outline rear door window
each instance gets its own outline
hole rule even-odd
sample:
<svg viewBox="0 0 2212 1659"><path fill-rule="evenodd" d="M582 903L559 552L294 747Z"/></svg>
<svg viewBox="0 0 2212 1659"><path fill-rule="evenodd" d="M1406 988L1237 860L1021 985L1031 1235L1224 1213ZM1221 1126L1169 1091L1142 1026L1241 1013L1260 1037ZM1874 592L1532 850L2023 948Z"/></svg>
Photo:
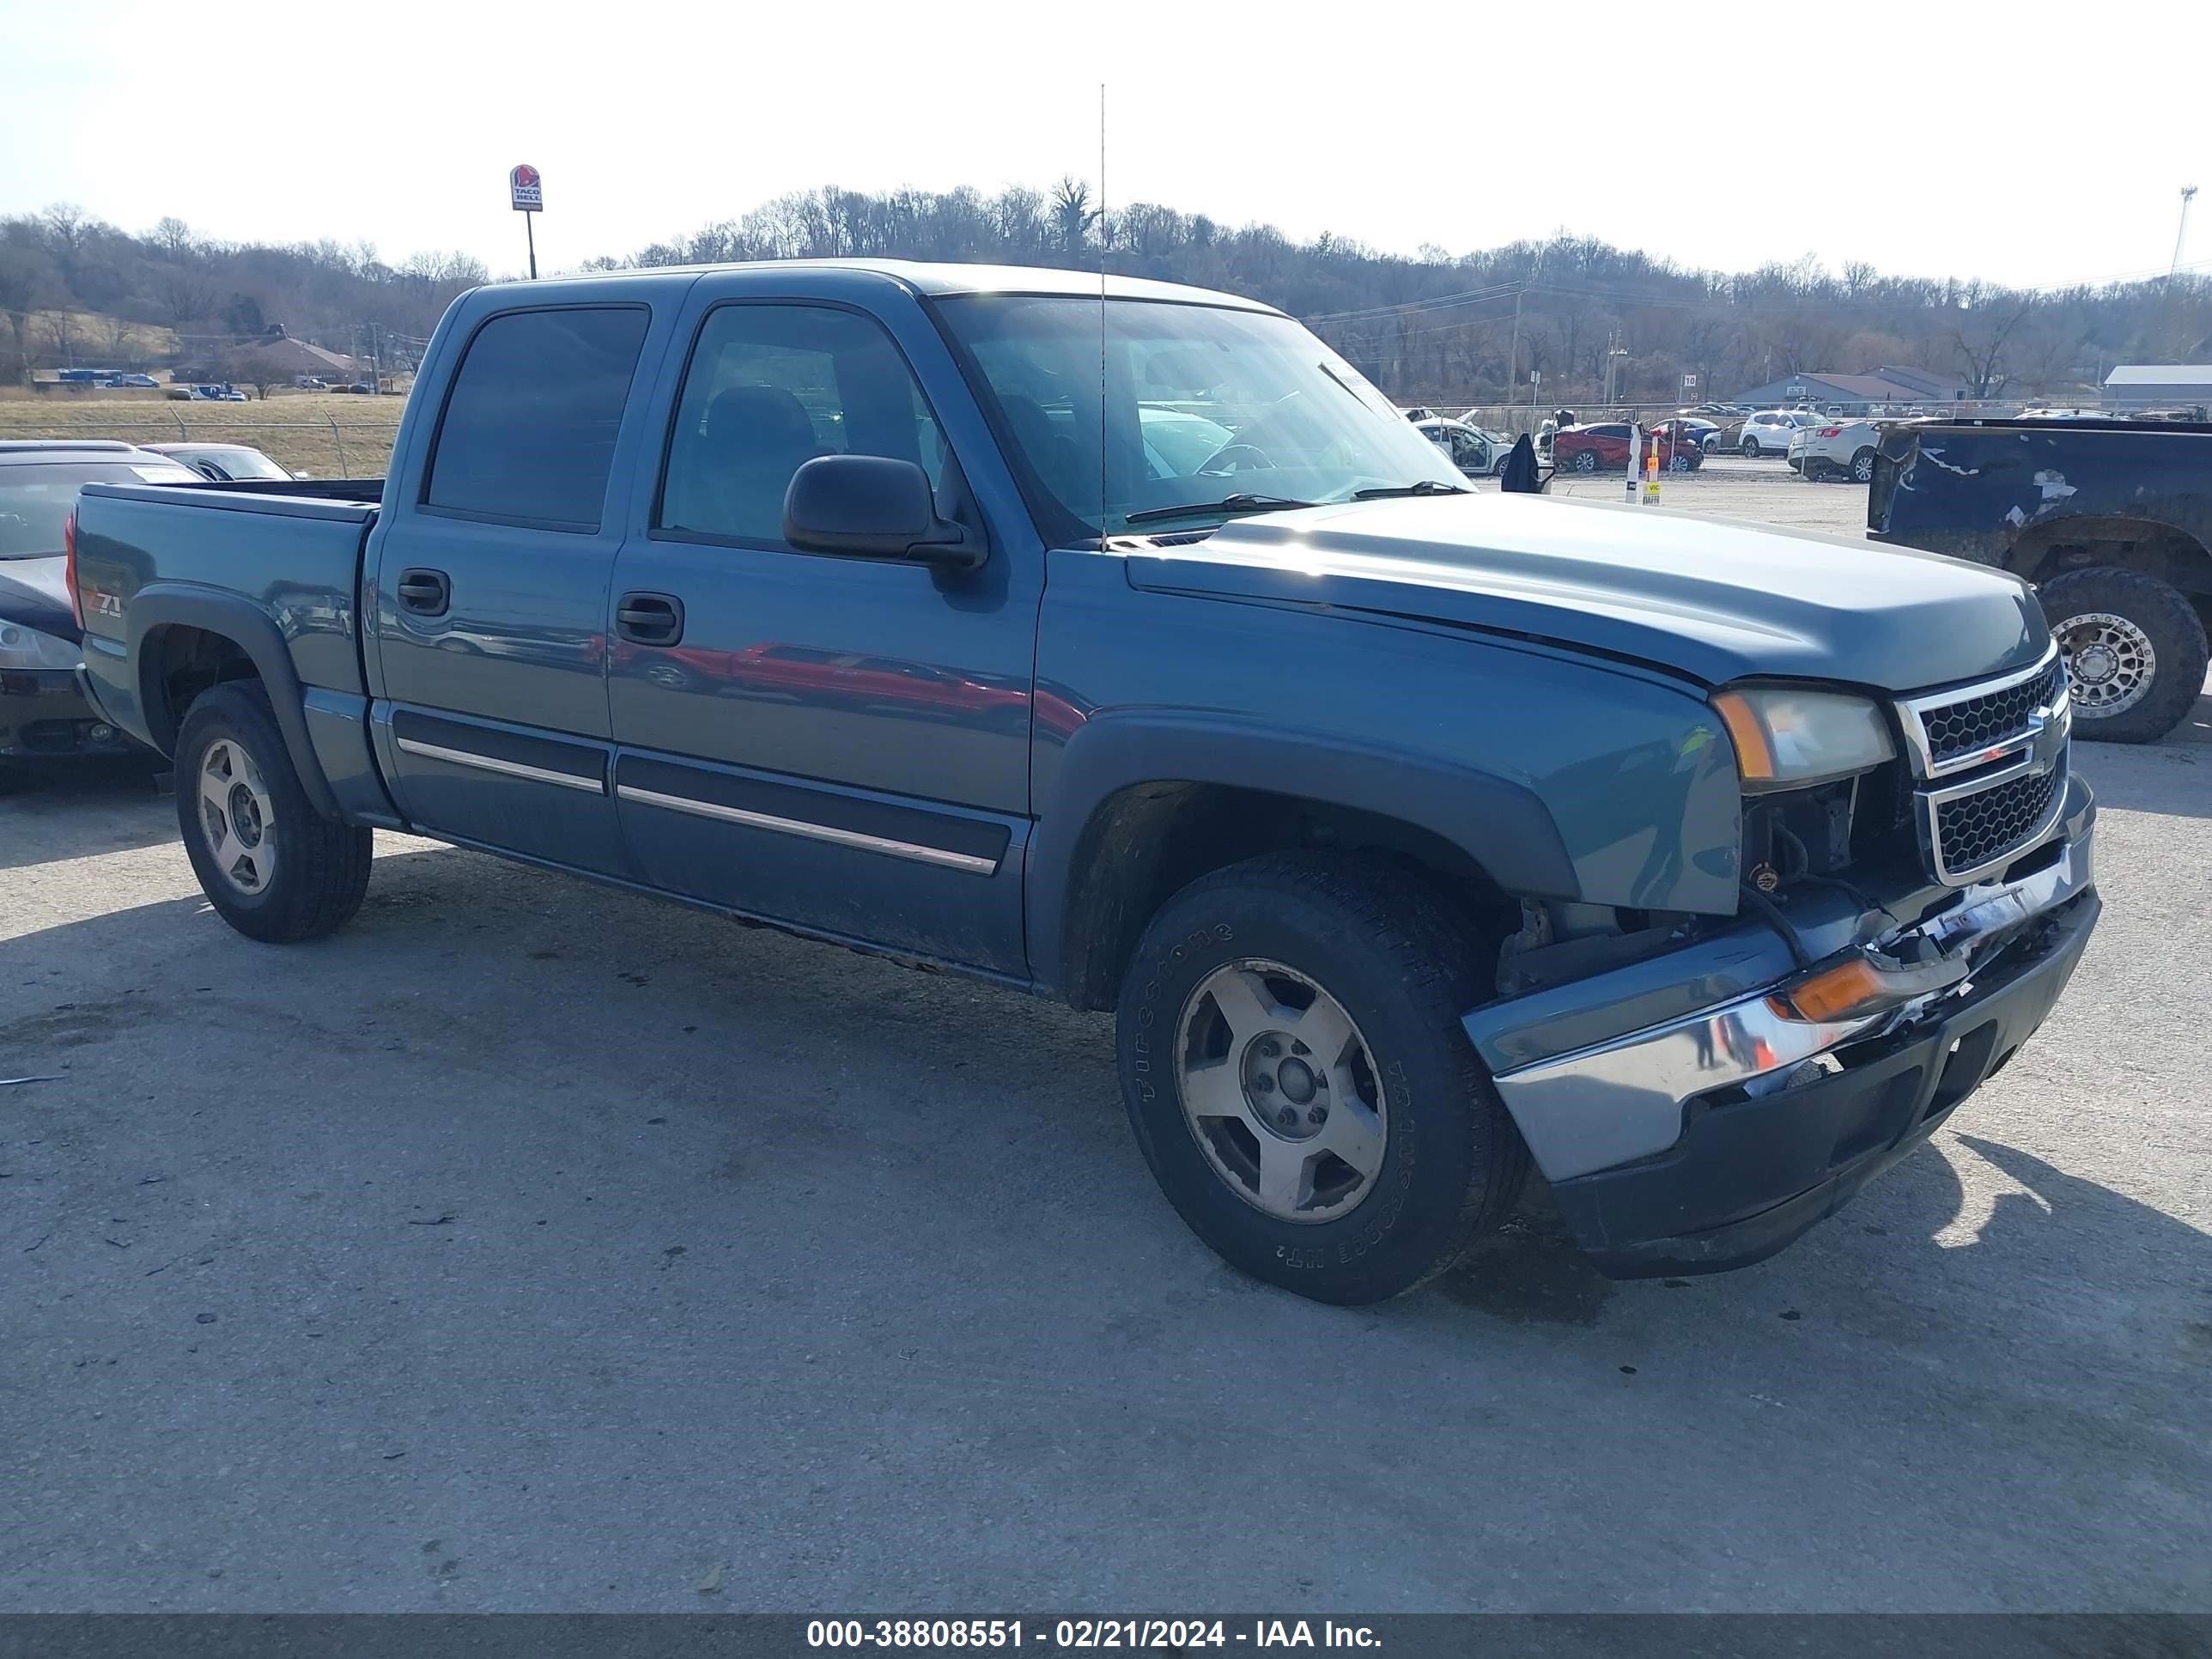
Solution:
<svg viewBox="0 0 2212 1659"><path fill-rule="evenodd" d="M650 313L640 306L532 310L498 315L476 331L453 381L440 425L423 497L425 507L462 516L593 534L600 525L614 448Z"/></svg>

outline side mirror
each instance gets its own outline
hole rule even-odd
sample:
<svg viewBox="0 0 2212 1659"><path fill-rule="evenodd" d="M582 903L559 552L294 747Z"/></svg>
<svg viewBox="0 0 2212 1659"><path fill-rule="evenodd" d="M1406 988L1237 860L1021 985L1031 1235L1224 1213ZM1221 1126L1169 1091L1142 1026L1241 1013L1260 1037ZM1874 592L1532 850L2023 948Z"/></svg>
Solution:
<svg viewBox="0 0 2212 1659"><path fill-rule="evenodd" d="M796 471L787 490L783 508L783 538L799 550L850 557L902 561L956 569L973 569L983 563L987 550L981 537L966 526L940 518L927 474L912 461L877 456L836 454L809 459Z"/></svg>

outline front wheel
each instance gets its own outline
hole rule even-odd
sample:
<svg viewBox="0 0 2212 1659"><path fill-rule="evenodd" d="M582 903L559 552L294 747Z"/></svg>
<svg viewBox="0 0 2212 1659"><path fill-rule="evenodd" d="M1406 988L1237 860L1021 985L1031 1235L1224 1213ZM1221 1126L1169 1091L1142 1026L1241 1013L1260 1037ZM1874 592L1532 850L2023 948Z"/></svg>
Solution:
<svg viewBox="0 0 2212 1659"><path fill-rule="evenodd" d="M1117 1009L1117 1051L1124 1098L1140 1149L1170 1201L1191 1231L1231 1264L1260 1279L1322 1302L1356 1305L1395 1296L1451 1266L1480 1233L1510 1213L1528 1171L1528 1153L1458 1020L1482 995L1478 957L1431 890L1416 878L1384 867L1287 854L1253 860L1199 879L1168 902L1150 924L1126 975Z"/></svg>
<svg viewBox="0 0 2212 1659"><path fill-rule="evenodd" d="M1854 454L1850 466L1850 476L1855 483L1869 483L1874 476L1875 452L1872 447L1863 447Z"/></svg>
<svg viewBox="0 0 2212 1659"><path fill-rule="evenodd" d="M360 908L368 879L374 839L368 828L340 825L321 817L308 801L282 738L265 690L257 680L218 685L194 701L179 731L174 761L175 790L182 840L203 890L216 911L238 932L266 943L292 943L324 936L343 924Z"/></svg>
<svg viewBox="0 0 2212 1659"><path fill-rule="evenodd" d="M1757 459L1761 453L1761 449L1757 439L1747 436L1741 441L1740 453L1745 458Z"/></svg>
<svg viewBox="0 0 2212 1659"><path fill-rule="evenodd" d="M1668 472L1675 474L1686 474L1692 470L1693 463L1688 454L1678 453L1670 455L1668 467Z"/></svg>
<svg viewBox="0 0 2212 1659"><path fill-rule="evenodd" d="M2163 737L2187 715L2201 690L2209 660L2205 628L2187 598L2166 582L2139 572L2106 566L2071 571L2040 586L2038 597L2066 663L2076 734L2083 738L2124 743L2149 742Z"/></svg>

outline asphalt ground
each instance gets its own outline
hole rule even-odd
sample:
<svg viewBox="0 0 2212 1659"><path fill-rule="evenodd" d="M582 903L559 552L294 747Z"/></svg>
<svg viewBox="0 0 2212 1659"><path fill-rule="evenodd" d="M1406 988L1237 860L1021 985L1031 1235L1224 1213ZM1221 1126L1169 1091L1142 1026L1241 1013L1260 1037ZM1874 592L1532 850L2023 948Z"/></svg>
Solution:
<svg viewBox="0 0 2212 1659"><path fill-rule="evenodd" d="M198 896L165 799L131 767L52 775L0 805L0 1076L53 1079L0 1087L0 1610L757 1609L901 1613L1678 1609L2212 1610L2212 1195L2205 953L2212 921L2212 698L2172 740L2138 750L2084 745L2076 763L2100 790L2104 925L2043 1034L1929 1143L1782 1256L1716 1279L1611 1284L1559 1239L1540 1205L1466 1269L1382 1308L1327 1310L1241 1279L1182 1230L1130 1143L1103 1019L398 836L385 836L362 915L327 942L277 951L234 935ZM1728 461L1666 486L1666 506L1850 528L1863 491L1796 482L1778 464Z"/></svg>

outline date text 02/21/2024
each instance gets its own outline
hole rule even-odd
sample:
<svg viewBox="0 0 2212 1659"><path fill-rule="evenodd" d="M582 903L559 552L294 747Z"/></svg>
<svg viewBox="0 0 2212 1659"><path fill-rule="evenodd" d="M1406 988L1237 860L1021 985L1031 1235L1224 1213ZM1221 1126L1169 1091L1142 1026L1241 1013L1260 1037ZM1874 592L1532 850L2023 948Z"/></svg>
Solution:
<svg viewBox="0 0 2212 1659"><path fill-rule="evenodd" d="M1231 1628L1220 1619L1063 1619L1049 1623L1009 1619L812 1620L805 1632L811 1648L1020 1648L1026 1645L1067 1650L1224 1648L1236 1645L1260 1648L1370 1648L1380 1644L1370 1626L1301 1620L1255 1620L1249 1629Z"/></svg>

